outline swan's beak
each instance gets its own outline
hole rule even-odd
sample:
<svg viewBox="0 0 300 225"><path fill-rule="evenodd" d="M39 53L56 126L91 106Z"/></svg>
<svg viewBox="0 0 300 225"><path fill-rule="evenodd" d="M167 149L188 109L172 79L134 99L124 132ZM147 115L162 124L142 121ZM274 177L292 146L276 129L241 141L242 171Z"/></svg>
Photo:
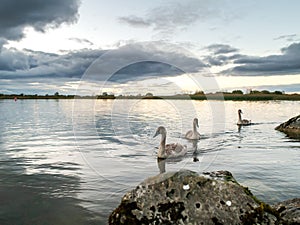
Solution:
<svg viewBox="0 0 300 225"><path fill-rule="evenodd" d="M159 132L157 130L153 137L154 139L157 135L158 137Z"/></svg>

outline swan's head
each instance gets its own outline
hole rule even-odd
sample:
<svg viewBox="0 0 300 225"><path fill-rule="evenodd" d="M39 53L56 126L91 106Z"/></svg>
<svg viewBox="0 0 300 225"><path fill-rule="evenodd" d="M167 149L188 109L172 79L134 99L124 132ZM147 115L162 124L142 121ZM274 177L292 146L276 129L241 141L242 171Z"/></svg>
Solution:
<svg viewBox="0 0 300 225"><path fill-rule="evenodd" d="M162 135L167 133L165 127L161 126L159 127L158 127L153 137L153 138L160 134Z"/></svg>
<svg viewBox="0 0 300 225"><path fill-rule="evenodd" d="M240 108L238 111L239 114L242 114L242 110Z"/></svg>
<svg viewBox="0 0 300 225"><path fill-rule="evenodd" d="M199 128L198 119L196 118L194 118L193 123L194 124Z"/></svg>

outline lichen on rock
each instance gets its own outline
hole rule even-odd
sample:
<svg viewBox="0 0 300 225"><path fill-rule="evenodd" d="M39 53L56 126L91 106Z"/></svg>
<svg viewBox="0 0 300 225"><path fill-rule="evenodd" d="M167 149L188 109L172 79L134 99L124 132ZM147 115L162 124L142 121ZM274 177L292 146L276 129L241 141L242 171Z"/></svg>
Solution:
<svg viewBox="0 0 300 225"><path fill-rule="evenodd" d="M248 189L238 184L229 171L220 171L200 174L186 170L180 171L171 173L164 173L147 179L139 185L133 190L125 194L120 204L111 214L109 218L109 224L175 224L203 224L207 225L212 224L280 224L279 214L275 209L268 205L257 200Z"/></svg>

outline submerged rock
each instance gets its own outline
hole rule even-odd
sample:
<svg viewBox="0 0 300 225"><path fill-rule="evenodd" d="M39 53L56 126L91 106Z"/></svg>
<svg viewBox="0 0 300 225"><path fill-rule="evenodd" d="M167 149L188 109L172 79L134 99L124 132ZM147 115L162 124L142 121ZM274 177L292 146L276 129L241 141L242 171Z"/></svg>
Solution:
<svg viewBox="0 0 300 225"><path fill-rule="evenodd" d="M300 115L298 115L281 124L274 129L281 131L285 133L290 137L295 138L300 138Z"/></svg>
<svg viewBox="0 0 300 225"><path fill-rule="evenodd" d="M300 224L300 198L295 198L295 199L284 201L277 204L274 207L277 211L283 222L283 224Z"/></svg>
<svg viewBox="0 0 300 225"><path fill-rule="evenodd" d="M229 171L220 171L209 173L200 174L186 170L182 170L178 172L168 173L164 173L147 179L123 197L121 203L111 214L109 218L109 224L129 224L133 225L138 224L202 224L208 225L213 224L282 224L279 212L274 208L257 200L248 189L238 184ZM294 224L287 222L283 224Z"/></svg>

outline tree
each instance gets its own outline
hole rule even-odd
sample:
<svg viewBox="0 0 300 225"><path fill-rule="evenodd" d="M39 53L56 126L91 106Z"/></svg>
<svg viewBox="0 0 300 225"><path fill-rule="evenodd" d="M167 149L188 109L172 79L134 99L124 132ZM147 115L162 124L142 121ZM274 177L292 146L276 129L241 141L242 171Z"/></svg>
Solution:
<svg viewBox="0 0 300 225"><path fill-rule="evenodd" d="M275 91L274 94L278 95L282 95L284 93L280 91Z"/></svg>
<svg viewBox="0 0 300 225"><path fill-rule="evenodd" d="M256 90L252 90L251 89L250 94L259 94L261 92Z"/></svg>
<svg viewBox="0 0 300 225"><path fill-rule="evenodd" d="M59 96L59 92L55 92L54 96L57 96L55 97Z"/></svg>
<svg viewBox="0 0 300 225"><path fill-rule="evenodd" d="M261 93L264 94L269 94L271 93L267 90L262 90Z"/></svg>
<svg viewBox="0 0 300 225"><path fill-rule="evenodd" d="M231 94L243 94L243 91L239 90L235 90L231 92L233 93Z"/></svg>
<svg viewBox="0 0 300 225"><path fill-rule="evenodd" d="M202 91L199 90L195 91L194 95L203 95L205 93Z"/></svg>

